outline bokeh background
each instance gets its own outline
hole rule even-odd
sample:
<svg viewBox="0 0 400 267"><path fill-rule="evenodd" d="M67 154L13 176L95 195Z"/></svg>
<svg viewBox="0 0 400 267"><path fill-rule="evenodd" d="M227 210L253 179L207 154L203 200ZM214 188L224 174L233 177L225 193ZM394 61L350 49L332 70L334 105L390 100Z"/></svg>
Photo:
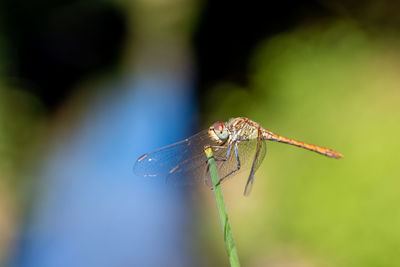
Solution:
<svg viewBox="0 0 400 267"><path fill-rule="evenodd" d="M400 4L396 1L335 1L331 0L277 1L229 1L183 0L88 1L2 0L0 4L0 265L24 267L81 266L224 266L228 264L212 190L202 187L181 189L168 187L163 181L153 181L135 176L132 171L135 160L144 153L187 137L215 121L244 115L258 122L265 128L285 136L335 149L346 156L341 160L333 160L283 144L268 143L267 157L257 174L251 197L242 196L246 177L236 177L225 184L223 188L240 259L243 266L338 266L400 266L400 170L398 160L400 125Z"/></svg>

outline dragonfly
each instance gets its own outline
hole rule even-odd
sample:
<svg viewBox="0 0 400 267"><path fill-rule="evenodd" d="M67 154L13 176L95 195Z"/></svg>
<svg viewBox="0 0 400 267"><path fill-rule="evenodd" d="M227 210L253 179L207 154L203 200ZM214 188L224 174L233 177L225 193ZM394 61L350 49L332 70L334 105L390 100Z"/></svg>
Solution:
<svg viewBox="0 0 400 267"><path fill-rule="evenodd" d="M303 148L331 158L343 158L343 155L331 149L299 141L281 136L261 127L259 124L245 117L232 118L227 122L218 121L212 124L209 128L181 141L161 148L141 156L136 162L134 167L134 171L137 175L148 177L166 179L166 182L175 185L188 185L198 183L204 183L213 189L213 185L208 170L208 165L204 151L205 147L212 147L220 179L219 184L234 176L244 172L248 176L244 191L245 196L249 195L253 187L255 174L266 156L266 141L271 141L283 143Z"/></svg>

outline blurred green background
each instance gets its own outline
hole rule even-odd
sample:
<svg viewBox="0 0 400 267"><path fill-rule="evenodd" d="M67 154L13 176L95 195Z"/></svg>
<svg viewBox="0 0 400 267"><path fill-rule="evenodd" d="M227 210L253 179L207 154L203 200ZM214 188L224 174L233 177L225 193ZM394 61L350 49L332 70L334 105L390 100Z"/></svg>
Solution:
<svg viewBox="0 0 400 267"><path fill-rule="evenodd" d="M255 120L268 129L279 134L337 149L346 156L340 160L331 160L303 150L280 144L269 144L267 157L257 176L255 188L251 196L245 199L238 197L245 183L245 177L225 189L239 252L249 265L260 266L398 266L400 213L397 208L400 198L398 190L400 173L397 161L399 125L399 66L398 41L385 36L371 37L350 21L337 21L324 25L300 27L292 31L277 35L261 44L255 52L251 60L252 79L248 89L229 83L222 83L209 95L211 99L217 99L218 105L210 105L212 116L223 117L227 114L246 116ZM216 231L214 242L223 248Z"/></svg>
<svg viewBox="0 0 400 267"><path fill-rule="evenodd" d="M156 43L161 39L175 34L179 41L176 50L182 49L181 42L193 53L197 67L197 100L203 129L216 120L226 121L231 117L245 116L259 123L265 128L277 134L337 150L344 155L344 159L334 160L289 145L268 143L266 159L257 174L252 194L246 199L242 194L247 177L235 177L223 187L239 256L243 266L340 266L349 267L400 266L400 212L397 206L400 201L400 170L398 160L400 125L400 39L397 13L400 9L395 3L386 2L334 1L304 1L290 6L276 5L263 9L259 6L231 4L215 4L205 1L182 2L136 1L133 5L110 1L104 9L110 4L123 14L125 26L117 40L121 46L109 45L117 50L114 61L104 60L104 68L92 70L88 62L79 70L81 75L52 97L40 92L32 77L16 70L18 49L7 19L3 19L0 50L0 260L5 261L10 258L20 230L29 211L27 204L35 193L35 181L30 173L39 155L47 150L47 138L62 133L69 114L80 111L86 95L96 95L92 87L103 82L103 75L113 76L130 68L131 47L147 46L145 38ZM203 187L201 196L193 196L198 212L194 220L195 251L207 266L222 266L227 264L226 254L212 193ZM158 27L151 23L165 24L156 18L166 5L174 10L167 18L169 27ZM275 7L278 11L274 18L260 19L274 12ZM10 9L8 5L3 5L3 13ZM253 15L259 18L248 22ZM221 26L218 21L229 21ZM233 27L225 32L227 24ZM103 61L93 60L95 65Z"/></svg>

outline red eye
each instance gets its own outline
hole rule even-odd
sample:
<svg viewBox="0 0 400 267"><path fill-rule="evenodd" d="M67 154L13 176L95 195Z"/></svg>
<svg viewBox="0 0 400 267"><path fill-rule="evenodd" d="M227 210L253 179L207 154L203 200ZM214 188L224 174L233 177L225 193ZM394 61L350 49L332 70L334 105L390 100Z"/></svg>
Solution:
<svg viewBox="0 0 400 267"><path fill-rule="evenodd" d="M215 122L213 125L214 130L217 131L222 132L225 126L224 125L222 122L218 121L219 122Z"/></svg>

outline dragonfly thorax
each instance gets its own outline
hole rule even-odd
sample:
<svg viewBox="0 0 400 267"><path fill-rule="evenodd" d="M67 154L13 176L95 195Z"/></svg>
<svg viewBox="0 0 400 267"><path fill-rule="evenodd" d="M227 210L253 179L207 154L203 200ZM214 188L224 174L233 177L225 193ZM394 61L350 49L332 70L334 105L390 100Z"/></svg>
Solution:
<svg viewBox="0 0 400 267"><path fill-rule="evenodd" d="M247 118L239 117L240 118L235 118L230 120L227 124L227 128L231 131L232 138L233 140L242 141L256 140L258 138L260 126L256 123Z"/></svg>

